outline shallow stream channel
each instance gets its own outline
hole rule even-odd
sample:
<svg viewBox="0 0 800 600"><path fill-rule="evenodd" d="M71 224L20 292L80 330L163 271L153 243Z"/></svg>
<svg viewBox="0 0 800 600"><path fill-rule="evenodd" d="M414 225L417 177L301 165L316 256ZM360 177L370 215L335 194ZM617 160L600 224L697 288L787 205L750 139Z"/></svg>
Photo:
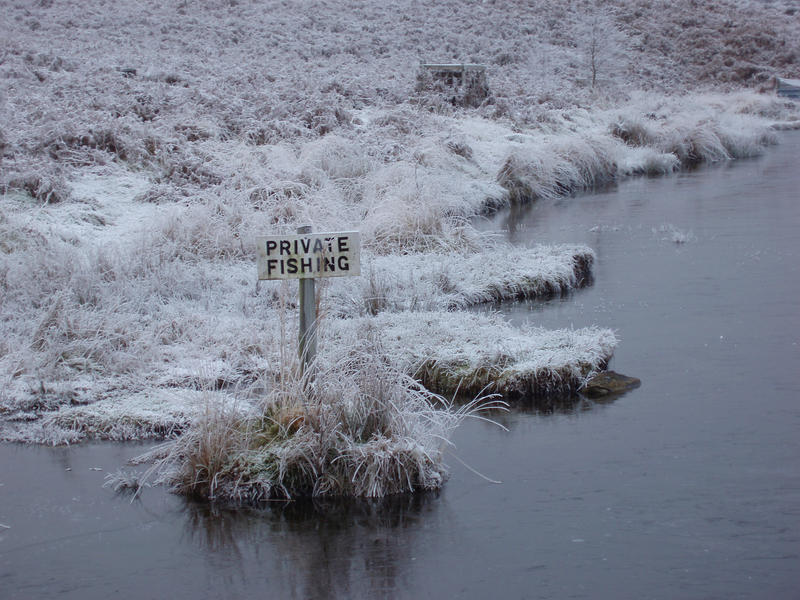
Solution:
<svg viewBox="0 0 800 600"><path fill-rule="evenodd" d="M514 323L529 322L549 328L596 325L616 329L621 341L609 368L642 379L641 387L604 402L580 400L558 412L543 413L522 405L496 417L508 430L470 420L456 432L450 479L440 493L374 503L299 503L260 510L226 511L188 502L159 488L147 488L135 500L102 487L105 478L150 445L92 444L58 448L0 445L0 598L382 598L611 598L615 599L800 598L800 182L800 133L786 133L761 157L658 178L634 178L605 191L531 205L481 222L480 227L522 245L541 243L586 243L597 252L593 284L561 299L493 306Z"/></svg>

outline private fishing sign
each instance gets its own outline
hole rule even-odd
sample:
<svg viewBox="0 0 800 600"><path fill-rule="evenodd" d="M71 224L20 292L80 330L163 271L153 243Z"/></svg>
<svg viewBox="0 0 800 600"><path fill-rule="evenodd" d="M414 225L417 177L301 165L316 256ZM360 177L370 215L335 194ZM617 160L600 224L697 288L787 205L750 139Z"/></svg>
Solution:
<svg viewBox="0 0 800 600"><path fill-rule="evenodd" d="M267 236L257 238L258 252L258 278L262 280L287 279L302 279L360 275L360 232L340 232L338 233L299 233L295 235Z"/></svg>

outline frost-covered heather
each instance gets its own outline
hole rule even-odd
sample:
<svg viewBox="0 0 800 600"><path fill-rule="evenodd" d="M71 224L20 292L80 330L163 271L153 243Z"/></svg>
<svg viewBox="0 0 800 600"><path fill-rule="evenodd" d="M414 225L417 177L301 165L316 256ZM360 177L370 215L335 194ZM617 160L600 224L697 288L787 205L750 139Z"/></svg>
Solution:
<svg viewBox="0 0 800 600"><path fill-rule="evenodd" d="M767 85L772 75L799 76L796 6L790 1L738 2L733 0L658 2L622 0L599 3L584 0L520 2L457 2L449 0L423 5L407 0L391 4L355 0L336 2L317 0L299 2L255 1L182 3L122 0L110 5L103 0L84 2L3 3L3 74L8 82L8 101L19 111L5 133L8 142L42 146L65 155L82 148L120 152L127 156L159 158L168 139L201 143L210 139L245 137L255 143L274 143L297 134L317 135L354 123L353 108L401 104L413 90L419 61L483 62L489 65L493 97L485 112L537 114L543 108L583 105L592 101L590 41L607 40L597 61L597 83L605 96L640 88L677 93L701 84L726 87ZM438 110L447 110L446 104L420 99ZM24 132L14 132L16 123L29 123ZM61 106L52 105L57 89ZM69 108L72 119L60 112ZM92 124L91 133L80 126ZM123 127L110 126L121 119Z"/></svg>
<svg viewBox="0 0 800 600"><path fill-rule="evenodd" d="M324 159L291 183L315 187L317 169L334 179L354 176L370 161L386 164L413 160L425 133L448 130L420 113L460 116L464 113L439 96L414 92L419 61L481 62L488 65L491 95L475 114L520 128L553 128L553 122L579 109L625 105L637 89L667 96L701 88L722 91L767 88L773 76L800 77L800 39L796 7L790 2L738 2L733 0L658 2L622 0L600 3L585 0L520 2L437 2L422 6L409 0L391 4L361 1L312 1L162 2L122 0L109 6L104 0L47 2L2 2L0 73L0 150L4 156L2 184L26 190L43 199L64 199L65 181L74 167L117 160L147 168L160 187L152 195L162 198L192 188L230 184L230 171L218 163L238 140L253 148L286 144L297 146L333 132L361 142L364 155L334 174L326 170ZM455 139L451 147L469 161L469 150ZM269 177L268 190L281 180Z"/></svg>
<svg viewBox="0 0 800 600"><path fill-rule="evenodd" d="M481 237L470 224L471 217L504 205L587 189L607 180L644 173L665 173L699 162L751 156L775 140L772 130L800 125L798 105L776 98L767 90L772 75L800 77L798 21L792 3L697 2L443 2L259 2L43 1L0 3L0 418L3 438L71 442L87 435L120 439L167 434L184 429L199 412L204 395L231 394L246 404L264 390L263 378L276 371L296 326L292 319L294 287L255 281L254 238L311 223L315 230L360 230L367 266L361 279L329 283L321 304L328 319L391 311L400 323L399 310L460 308L479 301L555 293L579 285L588 274L590 249L570 247L509 250ZM419 61L476 61L488 65L490 96L476 109L454 106L439 92L416 88ZM603 40L593 61L586 42Z"/></svg>

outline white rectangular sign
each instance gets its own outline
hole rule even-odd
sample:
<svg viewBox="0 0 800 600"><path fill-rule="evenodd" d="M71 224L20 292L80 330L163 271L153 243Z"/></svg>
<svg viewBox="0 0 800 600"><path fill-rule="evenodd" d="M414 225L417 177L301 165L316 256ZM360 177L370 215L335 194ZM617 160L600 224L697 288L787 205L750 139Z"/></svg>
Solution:
<svg viewBox="0 0 800 600"><path fill-rule="evenodd" d="M257 241L258 247L258 278L264 280L280 279L313 278L360 275L360 232L340 232L338 233L315 233L258 237Z"/></svg>

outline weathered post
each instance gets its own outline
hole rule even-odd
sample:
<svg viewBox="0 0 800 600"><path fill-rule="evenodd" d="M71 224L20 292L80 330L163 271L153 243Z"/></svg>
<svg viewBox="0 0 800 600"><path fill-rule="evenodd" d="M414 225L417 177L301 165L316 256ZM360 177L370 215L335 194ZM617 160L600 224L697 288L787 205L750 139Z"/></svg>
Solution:
<svg viewBox="0 0 800 600"><path fill-rule="evenodd" d="M299 355L301 363L302 372L307 373L308 366L315 360L317 347L316 338L317 321L315 287L315 281L313 277L299 279L299 347ZM312 226L304 225L297 228L297 234L311 234Z"/></svg>
<svg viewBox="0 0 800 600"><path fill-rule="evenodd" d="M299 355L303 371L307 372L308 366L316 359L318 319L316 312L315 278L360 275L360 236L358 232L312 233L310 225L298 227L296 235L269 236L257 238L258 250L258 276L259 280L299 279Z"/></svg>

